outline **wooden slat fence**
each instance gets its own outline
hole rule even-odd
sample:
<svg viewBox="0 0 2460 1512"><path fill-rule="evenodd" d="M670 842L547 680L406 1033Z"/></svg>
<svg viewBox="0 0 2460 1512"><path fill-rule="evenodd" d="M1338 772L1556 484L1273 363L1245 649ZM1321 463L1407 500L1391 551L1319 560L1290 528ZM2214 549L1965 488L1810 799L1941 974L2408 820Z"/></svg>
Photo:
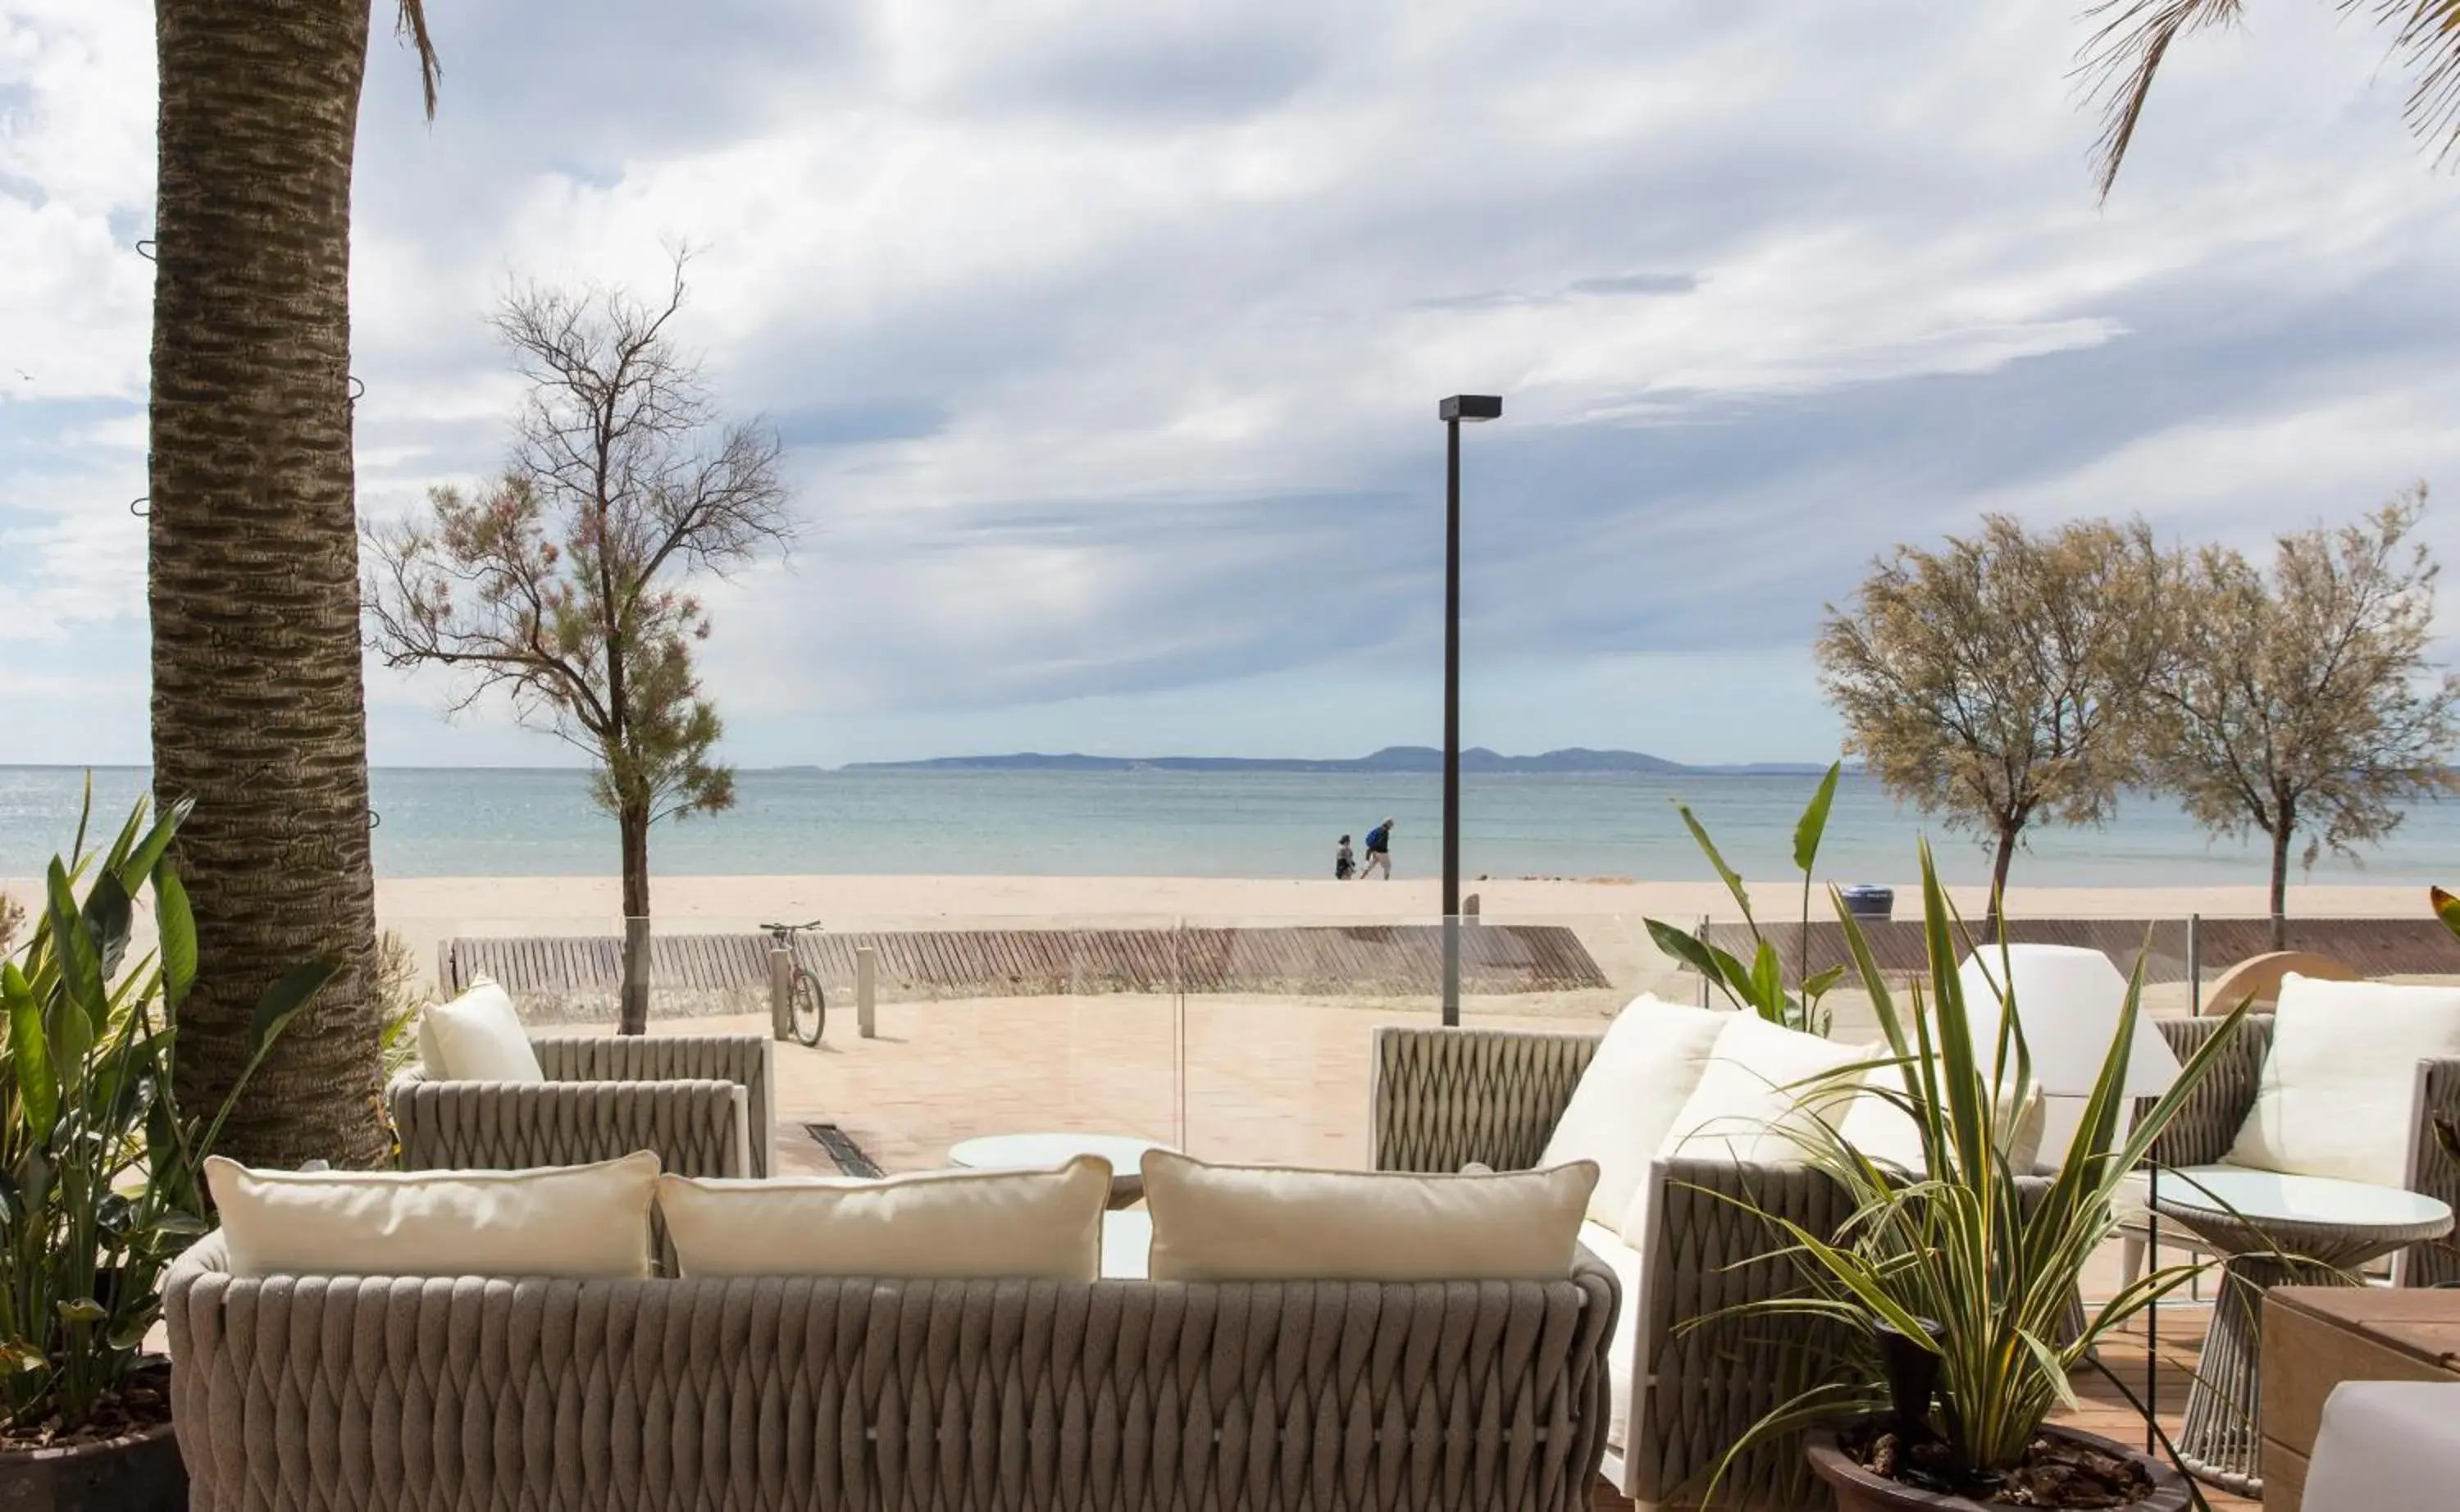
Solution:
<svg viewBox="0 0 2460 1512"><path fill-rule="evenodd" d="M2291 919L2286 926L2286 948L2312 951L2345 962L2365 977L2460 974L2460 942L2433 919ZM2124 969L2143 950L2148 982L2184 982L2187 975L2187 923L2182 919L2138 920L2014 920L2006 927L2009 941L2082 946L2102 950ZM2273 948L2268 919L2206 919L2197 920L2197 955L2203 977L2214 978L2232 965ZM1925 948L1920 921L1898 919L1861 926L1878 966L1892 977L1924 970ZM1810 972L1843 964L1852 969L1840 924L1815 921L1810 927ZM1763 925L1761 931L1779 951L1790 977L1796 969L1803 929L1798 924ZM1705 932L1708 942L1747 959L1752 945L1748 926L1712 923ZM1972 941L1987 939L1980 921L1966 921Z"/></svg>
<svg viewBox="0 0 2460 1512"><path fill-rule="evenodd" d="M805 934L795 938L798 960L833 990L852 984L858 948L876 949L882 998L1196 992L1389 997L1441 991L1442 929L1440 925L1240 928L930 930ZM456 938L441 947L441 979L452 991L485 974L518 994L612 993L621 981L621 940L614 936ZM1601 990L1612 985L1575 932L1565 926L1481 924L1461 928L1463 991L1482 995ZM766 990L770 940L765 934L653 935L650 965L655 990L703 993Z"/></svg>

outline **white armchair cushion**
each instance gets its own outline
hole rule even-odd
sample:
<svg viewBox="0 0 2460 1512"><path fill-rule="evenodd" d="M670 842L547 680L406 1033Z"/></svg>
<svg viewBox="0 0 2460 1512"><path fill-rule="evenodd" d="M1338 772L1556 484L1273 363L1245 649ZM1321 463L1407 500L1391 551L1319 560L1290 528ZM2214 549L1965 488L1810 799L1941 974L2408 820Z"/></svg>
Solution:
<svg viewBox="0 0 2460 1512"><path fill-rule="evenodd" d="M1644 994L1632 1001L1608 1026L1544 1148L1539 1164L1553 1166L1584 1160L1596 1163L1600 1173L1587 1216L1609 1228L1619 1225L1681 1109L1700 1080L1720 1033L1735 1014L1674 1004Z"/></svg>
<svg viewBox="0 0 2460 1512"><path fill-rule="evenodd" d="M1537 1171L1465 1175L1377 1173L1214 1165L1170 1151L1146 1152L1141 1166L1153 1229L1149 1274L1154 1281L1357 1280L1383 1282L1560 1279L1571 1272L1582 1220L1598 1171L1586 1161Z"/></svg>
<svg viewBox="0 0 2460 1512"><path fill-rule="evenodd" d="M2226 1159L2236 1165L2393 1186L2405 1185L2416 1115L2417 1062L2460 1056L2460 988L2317 980L2291 973L2282 979L2256 1100Z"/></svg>
<svg viewBox="0 0 2460 1512"><path fill-rule="evenodd" d="M506 990L492 980L481 978L456 999L427 1008L420 1021L419 1041L427 1076L434 1080L484 1081L538 1083L546 1078Z"/></svg>
<svg viewBox="0 0 2460 1512"><path fill-rule="evenodd" d="M1103 1217L1112 1187L1112 1168L1099 1157L1078 1156L1055 1170L928 1172L884 1179L725 1180L660 1177L657 1199L683 1275L699 1277L826 1276L1092 1281L1101 1273Z"/></svg>
<svg viewBox="0 0 2460 1512"><path fill-rule="evenodd" d="M1839 1077L1839 1072L1880 1054L1871 1047L1836 1044L1822 1037L1774 1024L1749 1012L1727 1017L1697 1085L1672 1122L1660 1152L1667 1157L1727 1159L1745 1163L1777 1163L1800 1161L1817 1119L1836 1120L1847 1112L1860 1077Z"/></svg>
<svg viewBox="0 0 2460 1512"><path fill-rule="evenodd" d="M221 1219L233 1274L244 1276L541 1277L583 1280L645 1278L650 1272L649 1212L660 1163L653 1153L640 1152L596 1164L498 1171L307 1172L252 1169L219 1156L206 1161L205 1175Z"/></svg>

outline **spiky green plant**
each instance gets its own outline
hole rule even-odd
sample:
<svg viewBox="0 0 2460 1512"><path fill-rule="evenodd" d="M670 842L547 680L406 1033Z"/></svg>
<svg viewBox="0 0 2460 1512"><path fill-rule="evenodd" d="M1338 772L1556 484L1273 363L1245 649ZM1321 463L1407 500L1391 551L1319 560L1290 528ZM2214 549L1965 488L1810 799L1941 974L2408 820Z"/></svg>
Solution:
<svg viewBox="0 0 2460 1512"><path fill-rule="evenodd" d="M1870 1089L1902 1110L1919 1132L1925 1171L1918 1177L1866 1158L1822 1121L1806 1141L1805 1158L1841 1185L1854 1210L1836 1235L1820 1235L1775 1215L1765 1215L1811 1284L1803 1295L1755 1305L1747 1311L1829 1320L1870 1339L1883 1324L1939 1354L1941 1431L1958 1471L1987 1476L2020 1465L2049 1415L2076 1401L2069 1379L2117 1330L2204 1268L2192 1263L2152 1269L2074 1321L2080 1280L2092 1255L2116 1234L2115 1199L2238 1030L2246 1011L2242 1004L2189 1059L2172 1087L2131 1123L2124 1087L2143 994L2143 960L2135 962L2113 1037L2067 1154L2046 1179L2011 1168L2000 1138L2004 1109L2020 1108L2037 1094L2017 1001L2008 996L1985 1045L1975 1042L1976 1015L1956 969L1962 931L1925 843L1920 854L1927 970L1898 993L1881 971L1855 916L1835 900L1848 948L1879 1022L1899 1084ZM1879 1380L1866 1372L1812 1384L1759 1425L1748 1442L1883 1405Z"/></svg>
<svg viewBox="0 0 2460 1512"><path fill-rule="evenodd" d="M1727 862L1703 824L1686 804L1676 803L1681 819L1736 903L1754 942L1750 963L1665 921L1651 918L1644 921L1657 948L1697 971L1738 1011L1750 1012L1776 1024L1825 1035L1832 1018L1820 1000L1845 974L1841 965L1813 974L1807 969L1815 862L1841 771L1841 762L1831 765L1797 822L1793 836L1793 860L1802 876L1800 926L1794 983L1789 988L1779 949L1761 930L1743 879Z"/></svg>
<svg viewBox="0 0 2460 1512"><path fill-rule="evenodd" d="M76 1433L127 1383L159 1313L160 1273L205 1228L201 1166L239 1094L273 1041L340 968L314 960L282 975L255 1006L246 1073L210 1118L189 1117L175 1102L173 1062L180 1008L197 975L197 936L186 895L167 852L188 806L180 802L151 823L141 799L106 850L86 849L91 791L69 856L52 861L30 935L0 965L0 1426L38 1438ZM138 900L150 888L159 949L128 959Z"/></svg>

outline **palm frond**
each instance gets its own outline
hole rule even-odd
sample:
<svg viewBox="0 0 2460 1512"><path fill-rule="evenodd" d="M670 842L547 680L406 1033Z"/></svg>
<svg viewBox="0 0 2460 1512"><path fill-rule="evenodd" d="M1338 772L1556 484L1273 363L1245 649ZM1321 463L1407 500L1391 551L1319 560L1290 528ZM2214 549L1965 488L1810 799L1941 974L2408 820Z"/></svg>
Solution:
<svg viewBox="0 0 2460 1512"><path fill-rule="evenodd" d="M2093 149L2097 193L2106 201L2133 138L2156 75L2172 46L2181 37L2200 30L2239 20L2243 0L2103 0L2085 12L2088 20L2100 23L2079 54L2077 72L2090 79L2089 96L2102 108L2103 131Z"/></svg>
<svg viewBox="0 0 2460 1512"><path fill-rule="evenodd" d="M2099 23L2079 54L2076 72L2089 80L2089 96L2101 108L2104 128L2093 154L2098 194L2106 201L2132 140L2157 73L2177 39L2206 28L2236 23L2242 15L2243 0L2102 0L2086 11L2086 19ZM2360 15L2392 31L2392 54L2414 78L2403 114L2407 126L2422 139L2435 144L2438 163L2448 163L2460 154L2460 0L2335 0L2343 12Z"/></svg>
<svg viewBox="0 0 2460 1512"><path fill-rule="evenodd" d="M416 53L421 76L425 115L432 123L436 113L441 74L440 59L430 35L422 0L399 0L396 34L408 41Z"/></svg>

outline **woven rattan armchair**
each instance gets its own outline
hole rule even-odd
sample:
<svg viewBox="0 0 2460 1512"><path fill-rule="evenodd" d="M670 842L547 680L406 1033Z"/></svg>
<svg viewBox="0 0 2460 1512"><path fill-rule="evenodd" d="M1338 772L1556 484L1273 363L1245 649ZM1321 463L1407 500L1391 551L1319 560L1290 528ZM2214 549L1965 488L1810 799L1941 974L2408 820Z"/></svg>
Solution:
<svg viewBox="0 0 2460 1512"><path fill-rule="evenodd" d="M1804 1281L1792 1260L1771 1258L1785 1241L1758 1213L1782 1215L1814 1233L1833 1234L1852 1209L1844 1194L1829 1178L1804 1166L1745 1164L1688 1159L1656 1162L1649 1243L1643 1253L1622 1252L1638 1277L1625 1276L1625 1320L1614 1342L1617 1411L1602 1466L1605 1477L1644 1509L1698 1495L1756 1421L1823 1374L1836 1342L1807 1318L1719 1319L1737 1305L1796 1292ZM1370 1123L1373 1161L1378 1169L1441 1172L1477 1161L1501 1170L1534 1166L1598 1042L1589 1034L1387 1027L1375 1038ZM1766 1507L1826 1505L1826 1493L1805 1483L1798 1447L1773 1439L1738 1459L1718 1488L1719 1503Z"/></svg>
<svg viewBox="0 0 2460 1512"><path fill-rule="evenodd" d="M1590 1258L1560 1281L1392 1284L1344 1282L1175 1283L794 1278L601 1281L233 1276L218 1233L178 1261L163 1287L176 1425L195 1512L888 1512L969 1508L1037 1512L1445 1507L1469 1512L1586 1512L1603 1449L1616 1279Z"/></svg>
<svg viewBox="0 0 2460 1512"><path fill-rule="evenodd" d="M2273 1024L2270 1015L2250 1014L2191 1099L2154 1145L2154 1160L2165 1168L2222 1163L2255 1104ZM2419 1062L2406 1186L2460 1208L2460 1163L2439 1147L2433 1125L2436 1118L2460 1120L2460 1058ZM2448 1239L2415 1245L2393 1257L2390 1274L2394 1286L2424 1287L2460 1281L2460 1250ZM2159 1020L2159 1027L2181 1060L2201 1048L2226 1020L2208 1017ZM2126 1218L2129 1274L2137 1271L2148 1221L2140 1211ZM2161 1242L2196 1247L2194 1238L2164 1223ZM2364 1033L2363 1025L2352 1025L2351 1033Z"/></svg>
<svg viewBox="0 0 2460 1512"><path fill-rule="evenodd" d="M537 1035L530 1040L547 1079L537 1083L431 1080L415 1067L396 1076L387 1091L404 1168L498 1169L591 1162L647 1149L657 1153L669 1173L704 1177L766 1177L774 1170L773 1043L763 1035Z"/></svg>

